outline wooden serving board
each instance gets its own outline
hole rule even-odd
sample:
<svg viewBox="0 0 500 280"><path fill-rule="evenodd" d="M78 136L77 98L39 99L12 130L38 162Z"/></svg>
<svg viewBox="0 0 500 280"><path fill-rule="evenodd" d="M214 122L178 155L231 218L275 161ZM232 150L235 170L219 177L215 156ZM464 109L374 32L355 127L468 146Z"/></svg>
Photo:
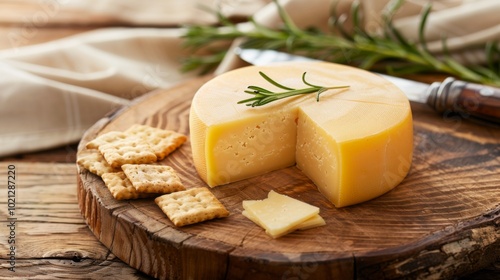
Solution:
<svg viewBox="0 0 500 280"><path fill-rule="evenodd" d="M436 114L422 105L412 104L414 119L414 158L410 173L404 181L392 191L372 201L349 207L337 209L320 194L310 180L294 166L250 179L210 189L231 212L229 217L180 228L176 228L160 210L152 199L117 201L112 197L100 178L79 167L78 177L78 197L80 209L90 228L101 242L123 261L153 277L165 279L349 279L438 277L442 279L460 277L491 264L500 254L500 130L453 117ZM202 77L166 90L155 91L100 121L86 133L80 144L80 151L87 142L102 133L113 130L123 130L136 123L176 130L189 135L188 119L191 99L198 88L211 77ZM296 232L273 240L260 228L242 215L242 200L264 198L271 189L320 207L327 226ZM187 188L206 185L198 177L193 165L189 141L162 162L177 170Z"/></svg>

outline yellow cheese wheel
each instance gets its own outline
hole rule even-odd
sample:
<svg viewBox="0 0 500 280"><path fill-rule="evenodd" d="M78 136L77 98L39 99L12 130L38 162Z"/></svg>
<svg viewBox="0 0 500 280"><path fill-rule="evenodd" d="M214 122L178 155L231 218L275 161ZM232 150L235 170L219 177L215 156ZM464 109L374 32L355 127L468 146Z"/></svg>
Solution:
<svg viewBox="0 0 500 280"><path fill-rule="evenodd" d="M367 201L383 194L392 189L402 181L407 174L411 165L413 146L413 130L411 110L408 99L397 87L379 76L353 67L323 62L293 62L262 66L251 66L238 69L219 75L202 86L193 99L190 114L190 125L191 141L194 163L200 177L211 187L230 183L296 164L316 185L321 193L337 207L341 207ZM276 91L284 91L270 84L259 75L260 70L281 84L294 88L305 88L301 78L306 71L306 80L312 84L326 86L350 85L347 89L328 90L322 94L318 103L316 93L283 99L258 107L252 107L236 103L252 96L244 92L247 86L254 85Z"/></svg>

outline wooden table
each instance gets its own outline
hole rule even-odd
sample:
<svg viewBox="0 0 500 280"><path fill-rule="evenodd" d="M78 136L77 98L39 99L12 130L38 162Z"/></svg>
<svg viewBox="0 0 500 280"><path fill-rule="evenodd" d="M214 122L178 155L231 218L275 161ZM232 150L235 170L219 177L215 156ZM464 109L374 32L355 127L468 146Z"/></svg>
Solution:
<svg viewBox="0 0 500 280"><path fill-rule="evenodd" d="M72 145L53 150L38 153L15 156L1 159L0 166L2 181L2 186L0 194L0 209L2 224L0 232L0 279L26 279L30 278L45 279L53 279L57 277L72 279L80 278L93 279L107 279L115 277L121 279L152 279L119 260L103 245L96 239L83 220L78 207L76 192L76 166L74 162L75 158L76 146ZM6 183L9 167L15 167L16 180L15 207L14 213L15 227L11 233L6 218L8 214L7 191ZM8 239L11 235L15 240L15 272L11 271Z"/></svg>

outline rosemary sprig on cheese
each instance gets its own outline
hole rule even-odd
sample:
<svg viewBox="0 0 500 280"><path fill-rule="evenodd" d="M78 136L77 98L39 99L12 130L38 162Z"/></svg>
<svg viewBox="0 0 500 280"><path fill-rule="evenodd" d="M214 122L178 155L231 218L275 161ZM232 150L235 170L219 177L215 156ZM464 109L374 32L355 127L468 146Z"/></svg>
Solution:
<svg viewBox="0 0 500 280"><path fill-rule="evenodd" d="M273 85L286 91L277 92L264 88L257 86L248 86L244 92L249 94L254 95L254 97L242 100L237 103L240 104L246 103L247 106L255 107L264 105L269 103L275 101L286 98L305 94L316 93L316 99L319 103L320 94L328 90L333 89L337 89L348 88L348 85L336 86L325 87L312 84L306 81L305 77L307 72L302 73L302 82L309 87L298 89L288 87L277 82L261 71L259 71L260 76Z"/></svg>

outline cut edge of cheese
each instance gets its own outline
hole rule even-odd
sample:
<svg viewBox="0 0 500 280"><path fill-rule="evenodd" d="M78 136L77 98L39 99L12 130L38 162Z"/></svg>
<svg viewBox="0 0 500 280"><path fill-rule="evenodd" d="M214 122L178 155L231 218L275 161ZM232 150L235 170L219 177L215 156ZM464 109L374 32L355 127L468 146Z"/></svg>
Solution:
<svg viewBox="0 0 500 280"><path fill-rule="evenodd" d="M409 171L413 155L413 127L411 111L403 108L382 104L360 104L368 108L379 107L386 107L387 113L391 114L395 111L407 111L406 116L397 123L379 133L360 138L353 138L348 141L322 140L326 139L332 139L329 131L325 129L326 125L319 125L307 114L300 112L297 133L297 149L296 153L297 167L309 178L314 182L320 192L337 207L347 206L367 201L390 191L404 179ZM340 127L344 125L341 120L337 120L336 127ZM352 127L359 127L364 124L351 123ZM347 188L339 188L335 185L350 186Z"/></svg>
<svg viewBox="0 0 500 280"><path fill-rule="evenodd" d="M326 225L326 221L318 214L305 221L298 225L295 229L302 230L306 230L321 226Z"/></svg>

